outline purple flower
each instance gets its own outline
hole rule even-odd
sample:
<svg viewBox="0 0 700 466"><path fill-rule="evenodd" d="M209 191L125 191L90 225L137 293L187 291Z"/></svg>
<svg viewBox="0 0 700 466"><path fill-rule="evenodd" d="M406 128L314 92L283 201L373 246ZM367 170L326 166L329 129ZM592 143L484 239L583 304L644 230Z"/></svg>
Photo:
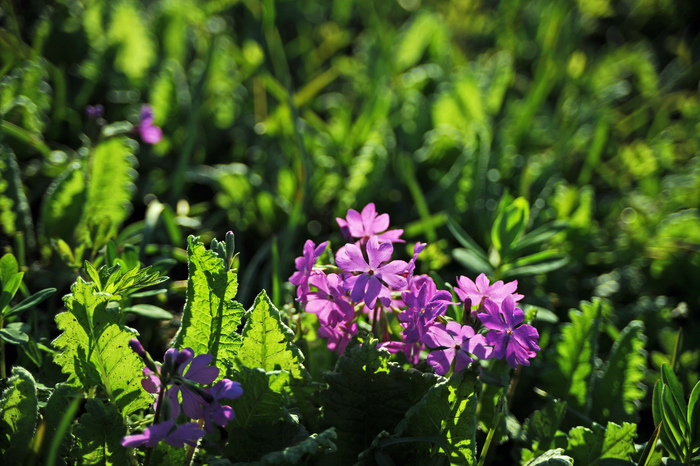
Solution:
<svg viewBox="0 0 700 466"><path fill-rule="evenodd" d="M149 144L157 144L162 138L162 132L161 128L154 124L154 115L152 107L149 105L142 105L140 112L140 120L136 131L140 136L143 141Z"/></svg>
<svg viewBox="0 0 700 466"><path fill-rule="evenodd" d="M533 326L526 324L520 325L524 320L524 312L519 308L515 308L515 302L512 296L506 296L500 304L488 299L484 301L485 313L479 314L479 318L486 328L491 329L486 336L486 343L494 346L494 353L496 358L501 359L505 358L511 368L516 368L518 364L529 366L529 359L536 356L536 351L540 350L537 341L539 337L537 330Z"/></svg>
<svg viewBox="0 0 700 466"><path fill-rule="evenodd" d="M175 424L175 420L169 420L164 422L152 425L141 434L125 436L121 443L123 447L137 447L145 444L149 448L155 447L160 441L164 441L170 445L181 448L186 444L195 446L198 440L206 434L196 422L187 423L174 428Z"/></svg>
<svg viewBox="0 0 700 466"><path fill-rule="evenodd" d="M240 383L232 381L228 379L222 379L206 391L212 396L213 401L204 406L203 419L204 417L204 427L207 433L213 432L213 423L225 428L229 422L235 418L235 414L231 406L221 405L219 400L224 399L232 400L240 397L243 393Z"/></svg>
<svg viewBox="0 0 700 466"><path fill-rule="evenodd" d="M451 302L451 296L449 292L441 290L439 292L432 280L424 282L419 291L407 291L402 294L403 301L407 307L398 317L399 321L403 323L406 327L403 333L406 343L414 343L422 341L423 337L428 326L432 324L438 315L444 314L448 304L456 304Z"/></svg>
<svg viewBox="0 0 700 466"><path fill-rule="evenodd" d="M351 299L356 303L364 301L370 309L374 309L378 296L386 307L391 304L390 289L399 290L406 288L407 280L402 274L406 271L407 263L401 260L389 261L393 252L392 242L379 243L377 236L371 236L366 246L366 250L369 263L364 258L361 246L350 243L342 247L336 255L336 264L345 271L359 273L359 275L346 279L346 289L351 290ZM379 297L383 290L383 296Z"/></svg>
<svg viewBox="0 0 700 466"><path fill-rule="evenodd" d="M104 107L100 104L94 105L96 106L89 105L85 107L85 113L88 118L92 120L96 120L101 119L104 115Z"/></svg>
<svg viewBox="0 0 700 466"><path fill-rule="evenodd" d="M336 218L343 234L349 241L352 238L359 238L361 244L365 244L371 236L376 236L380 242L405 242L399 238L403 231L402 229L384 231L389 227L390 219L388 214L377 215L374 203L370 203L363 208L361 215L353 209L348 210L346 219Z"/></svg>
<svg viewBox="0 0 700 466"><path fill-rule="evenodd" d="M418 364L420 357L420 352L425 348L424 344L419 342L415 343L408 343L404 341L397 341L382 342L377 346L385 348L391 353L394 354L402 351L411 364Z"/></svg>
<svg viewBox="0 0 700 466"><path fill-rule="evenodd" d="M317 336L320 338L328 338L327 346L330 351L334 351L337 350L339 355L342 355L347 345L358 330L357 323L342 322L334 327L323 325L321 325L317 332Z"/></svg>
<svg viewBox="0 0 700 466"><path fill-rule="evenodd" d="M412 286L413 277L416 266L416 261L419 254L425 249L426 243L417 242L414 246L414 253L412 258L409 262L407 268L407 280L410 286Z"/></svg>
<svg viewBox="0 0 700 466"><path fill-rule="evenodd" d="M456 358L454 371L458 372L467 367L474 359L472 355L484 360L491 357L492 349L486 346L485 336L475 333L472 327L466 325L462 326L458 322L452 321L445 325L438 323L430 327L424 338L425 344L433 349L426 360L433 367L438 375L445 375L449 370L452 363Z"/></svg>
<svg viewBox="0 0 700 466"><path fill-rule="evenodd" d="M340 276L336 274L330 274L318 273L312 275L309 279L309 284L318 288L318 291L310 292L307 296L308 301L305 309L308 312L316 313L322 324L334 327L340 321L351 320L354 314L354 307L347 301L346 291L343 287L343 282Z"/></svg>
<svg viewBox="0 0 700 466"><path fill-rule="evenodd" d="M464 276L460 276L457 280L459 285L454 289L459 298L464 302L468 297L474 305L481 306L485 299L489 299L499 304L508 296L512 296L513 300L516 302L523 298L523 295L515 293L517 286L517 280L505 284L500 280L489 286L489 281L485 274L481 273L476 279L476 283Z"/></svg>
<svg viewBox="0 0 700 466"><path fill-rule="evenodd" d="M318 259L326 249L328 242L323 242L317 248L312 240L307 240L303 249L303 255L295 259L295 265L297 270L289 279L290 283L297 287L297 300L305 304L307 296L310 291L308 282L315 264Z"/></svg>
<svg viewBox="0 0 700 466"><path fill-rule="evenodd" d="M182 409L188 417L195 419L203 418L202 407L206 403L202 396L187 386L197 384L206 385L211 383L219 376L219 367L209 366L213 358L212 354L204 354L193 357L194 351L190 348L186 348L179 352L174 348L167 350L164 359L164 365L171 359L175 359L174 369L178 375L172 378L172 386L166 391L170 401L173 419L179 415L178 393L182 398ZM188 365L187 372L183 372Z"/></svg>

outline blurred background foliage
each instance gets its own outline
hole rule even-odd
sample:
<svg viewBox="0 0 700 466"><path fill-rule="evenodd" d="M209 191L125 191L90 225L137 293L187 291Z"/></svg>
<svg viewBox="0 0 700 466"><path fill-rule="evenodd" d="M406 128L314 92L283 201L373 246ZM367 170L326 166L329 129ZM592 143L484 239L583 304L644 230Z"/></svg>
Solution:
<svg viewBox="0 0 700 466"><path fill-rule="evenodd" d="M268 289L279 307L292 301L292 291L284 285L306 238L342 243L334 218L375 201L378 212L389 212L394 228L406 228L407 256L416 240L430 242L419 263L420 272L436 271L443 280L486 272L494 278L517 279L526 302L553 311L553 322L592 295L609 299L616 311L608 316L610 341L633 318L645 321L655 364L668 360L677 328L683 326L687 341L698 341L696 314L700 303L700 109L698 100L700 3L694 0L432 0L336 0L332 1L216 0L57 0L4 1L0 21L0 102L1 132L0 246L15 253L38 289L51 285L65 291L86 259L99 262L104 255L156 266L177 280L185 279L185 237L194 233L209 241L235 231L241 277L238 300L248 307L260 288ZM152 146L140 142L134 130L142 104L151 104L164 139ZM174 284L175 304L159 303L173 312L181 311L183 290ZM699 352L693 348L681 362L690 370L697 366ZM103 105L104 120L89 119L85 107ZM542 329L544 348L550 336Z"/></svg>

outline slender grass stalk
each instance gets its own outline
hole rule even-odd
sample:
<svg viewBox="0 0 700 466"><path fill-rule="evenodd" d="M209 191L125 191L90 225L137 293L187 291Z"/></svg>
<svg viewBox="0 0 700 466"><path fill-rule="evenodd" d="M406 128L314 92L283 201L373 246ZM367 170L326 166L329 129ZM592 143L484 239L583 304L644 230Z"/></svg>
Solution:
<svg viewBox="0 0 700 466"><path fill-rule="evenodd" d="M76 395L68 407L55 433L50 446L46 462L46 466L55 466L61 443L72 422L75 417L81 401L82 399L82 395Z"/></svg>
<svg viewBox="0 0 700 466"><path fill-rule="evenodd" d="M482 448L478 463L478 466L482 466L486 464L487 458L490 452L490 448L494 437L499 428L502 416L504 411L506 400L505 396L501 395L495 407L495 413L485 442Z"/></svg>

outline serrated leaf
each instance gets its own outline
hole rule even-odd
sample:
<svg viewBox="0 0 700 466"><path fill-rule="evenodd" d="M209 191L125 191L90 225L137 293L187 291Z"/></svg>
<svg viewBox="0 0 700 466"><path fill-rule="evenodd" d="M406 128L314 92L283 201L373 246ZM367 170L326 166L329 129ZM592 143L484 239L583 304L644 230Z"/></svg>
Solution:
<svg viewBox="0 0 700 466"><path fill-rule="evenodd" d="M524 466L571 466L574 464L574 460L570 457L563 454L564 450L560 448L549 450L541 455L527 462Z"/></svg>
<svg viewBox="0 0 700 466"><path fill-rule="evenodd" d="M609 422L606 427L596 423L592 424L591 428L583 427L576 427L570 430L568 444L566 452L571 455L577 465L596 465L600 459L605 458L628 460L628 454L635 452L634 441L636 434L636 425L629 423L617 424Z"/></svg>
<svg viewBox="0 0 700 466"><path fill-rule="evenodd" d="M334 441L337 437L335 429L331 427L317 434L312 434L300 442L288 447L281 451L269 453L260 458L260 462L264 464L269 464L292 465L301 464L302 460L307 461L311 457L320 453L327 452L334 452L336 449Z"/></svg>
<svg viewBox="0 0 700 466"><path fill-rule="evenodd" d="M79 239L85 241L91 237L99 241L97 247L106 244L108 240L115 236L120 225L127 217L131 210L131 197L135 188L134 181L136 177L134 152L136 148L135 142L127 137L122 136L107 139L96 145L90 153L88 165L87 186L85 206L76 233ZM96 228L96 233L89 233Z"/></svg>
<svg viewBox="0 0 700 466"><path fill-rule="evenodd" d="M71 384L87 390L94 386L98 386L105 391L108 398L117 405L125 416L137 410L147 408L152 402L151 396L141 388L143 361L129 348L128 341L136 336L120 323L121 317L120 313L107 308L110 298L109 294L97 292L95 284L85 282L80 276L71 289L72 293L64 298L67 311L58 314L55 319L62 333L52 344L61 352L55 355L54 360L68 376Z"/></svg>
<svg viewBox="0 0 700 466"><path fill-rule="evenodd" d="M85 408L87 412L80 417L78 425L75 430L75 435L78 441L81 463L95 465L129 464L127 449L120 444L127 432L123 419L117 408L109 403L104 403L96 399L88 399Z"/></svg>
<svg viewBox="0 0 700 466"><path fill-rule="evenodd" d="M532 446L534 454L543 453L550 449L553 440L566 413L566 402L555 399L550 399L543 409L534 411L525 424L525 430L528 441Z"/></svg>
<svg viewBox="0 0 700 466"><path fill-rule="evenodd" d="M33 223L30 206L21 181L19 168L15 154L8 146L0 143L0 228L11 237L20 232L24 233L29 247L33 248L35 244Z"/></svg>
<svg viewBox="0 0 700 466"><path fill-rule="evenodd" d="M282 322L280 313L269 299L264 290L258 294L252 307L245 313L246 323L242 332L243 342L236 359L239 366L262 368L266 371L281 370L288 371L293 378L299 379L305 376L306 371L302 363L304 359L303 355L293 343L294 337L293 331Z"/></svg>
<svg viewBox="0 0 700 466"><path fill-rule="evenodd" d="M224 259L207 249L197 237L192 236L188 238L188 270L187 297L183 314L181 327L174 340L173 346L178 348L191 347L197 355L207 353L213 355L212 365L219 365L220 361L233 360L240 350L242 340L237 330L245 311L241 305L233 300L236 294L238 284L236 272L227 268L224 263Z"/></svg>
<svg viewBox="0 0 700 466"><path fill-rule="evenodd" d="M646 393L646 389L644 385L646 372L646 352L644 348L646 340L644 333L644 324L640 321L632 321L623 330L613 346L601 376L597 379L592 398L593 405L591 412L595 420L617 419L621 420L636 421L640 404Z"/></svg>
<svg viewBox="0 0 700 466"><path fill-rule="evenodd" d="M42 205L39 226L39 235L47 240L54 238L60 239L68 245L76 246L75 230L83 214L86 200L86 188L85 184L86 176L85 170L80 163L74 162L69 165L59 177L55 179L46 192Z"/></svg>
<svg viewBox="0 0 700 466"><path fill-rule="evenodd" d="M34 435L38 414L37 388L35 380L27 370L20 366L15 366L12 370L12 375L7 382L8 386L0 398L0 438L9 436L9 444L3 453L3 464L23 464L22 460L28 450L26 446L28 442Z"/></svg>
<svg viewBox="0 0 700 466"><path fill-rule="evenodd" d="M413 370L405 370L396 364L388 362L389 354L387 350L377 348L378 341L362 335L354 337L339 360L333 372L327 373L324 377L328 385L327 389L321 393L320 397L323 409L323 423L328 426L334 426L338 435L337 444L338 450L332 456L337 463L347 463L355 461L359 453L369 447L376 435L383 431L393 431L411 407L423 397L438 378L432 374L426 374Z"/></svg>
<svg viewBox="0 0 700 466"><path fill-rule="evenodd" d="M562 334L555 347L555 369L545 376L551 394L565 400L581 411L585 411L588 407L589 383L593 367L593 360L596 354L598 338L602 316L611 312L609 302L594 297L593 302L581 301L580 310L573 309L568 313L572 323L562 325Z"/></svg>
<svg viewBox="0 0 700 466"><path fill-rule="evenodd" d="M459 464L472 465L476 463L475 437L476 433L476 411L477 401L476 388L477 384L476 375L468 370L455 374L449 379L444 379L431 387L421 400L409 409L404 418L397 426L395 438L409 438L415 440L409 444L401 443L384 449L384 454L389 455L398 463L413 462L437 463L440 457L451 464ZM436 445L442 445L439 449L432 448Z"/></svg>

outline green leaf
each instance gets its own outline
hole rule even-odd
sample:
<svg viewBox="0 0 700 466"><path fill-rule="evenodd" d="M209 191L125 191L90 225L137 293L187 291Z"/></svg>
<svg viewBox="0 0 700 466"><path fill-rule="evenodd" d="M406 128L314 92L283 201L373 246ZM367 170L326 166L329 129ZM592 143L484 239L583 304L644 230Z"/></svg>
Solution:
<svg viewBox="0 0 700 466"><path fill-rule="evenodd" d="M629 423L617 424L609 422L606 428L599 424L593 423L590 429L585 427L575 427L569 431L567 453L571 455L577 465L596 465L601 458L610 458L628 460L628 455L635 452L634 441L636 437L636 425Z"/></svg>
<svg viewBox="0 0 700 466"><path fill-rule="evenodd" d="M494 269L492 265L487 260L483 260L480 256L471 250L460 248L455 248L452 253L453 257L462 265L475 273L485 273L488 275L493 275Z"/></svg>
<svg viewBox="0 0 700 466"><path fill-rule="evenodd" d="M119 227L129 214L131 209L131 199L132 193L135 189L134 180L136 176L134 153L137 147L134 141L126 137L122 136L104 140L94 147L89 156L86 199L80 222L77 228L77 235L80 240L85 241L89 238L96 241L95 247L99 247L115 236Z"/></svg>
<svg viewBox="0 0 700 466"><path fill-rule="evenodd" d="M513 249L513 252L521 251L533 246L546 242L568 227L568 223L563 221L555 221L541 226L525 234Z"/></svg>
<svg viewBox="0 0 700 466"><path fill-rule="evenodd" d="M396 44L396 48L393 54L397 71L403 71L419 62L432 39L434 33L439 30L441 26L441 22L435 15L423 10L420 14L416 15L411 23L408 27L401 35Z"/></svg>
<svg viewBox="0 0 700 466"><path fill-rule="evenodd" d="M31 249L35 244L34 230L30 206L20 177L20 171L15 154L8 146L0 143L0 229L11 237L23 231Z"/></svg>
<svg viewBox="0 0 700 466"><path fill-rule="evenodd" d="M670 428L670 426L666 425L662 396L662 392L664 387L662 380L657 380L654 386L652 401L652 412L655 425L661 425L660 437L663 445L674 458L682 458L682 453L680 445L675 440L675 438Z"/></svg>
<svg viewBox="0 0 700 466"><path fill-rule="evenodd" d="M611 305L606 301L595 297L592 302L582 301L580 305L580 311L572 309L569 313L571 323L562 326L562 334L555 346L555 369L545 376L551 394L567 401L576 409L583 412L588 408L589 382L593 367L593 360L596 354L598 337L600 330L600 324L603 315L608 315L611 311Z"/></svg>
<svg viewBox="0 0 700 466"><path fill-rule="evenodd" d="M700 405L697 404L700 399L700 382L698 382L693 389L688 404L688 422L690 429L691 448L694 449L700 446Z"/></svg>
<svg viewBox="0 0 700 466"><path fill-rule="evenodd" d="M654 454L656 447L658 441L660 436L662 425L663 424L659 423L653 433L650 439L646 444L638 462L636 466L648 466L650 463Z"/></svg>
<svg viewBox="0 0 700 466"><path fill-rule="evenodd" d="M46 192L41 209L41 215L39 223L39 235L46 240L53 239L60 239L68 245L77 246L75 232L82 216L86 200L86 174L82 164L75 162L69 165L59 177L55 179Z"/></svg>
<svg viewBox="0 0 700 466"><path fill-rule="evenodd" d="M508 264L508 267L504 266L503 269L502 278L506 279L518 276L522 276L542 274L548 273L561 268L569 262L569 258L563 253L558 251L551 250L529 255L517 260L514 264ZM518 263L528 263L519 267Z"/></svg>
<svg viewBox="0 0 700 466"><path fill-rule="evenodd" d="M458 242L465 248L470 251L485 263L488 263L488 256L485 251L481 248L461 226L450 217L447 220L447 224L448 228Z"/></svg>
<svg viewBox="0 0 700 466"><path fill-rule="evenodd" d="M18 327L20 326L9 326L13 324L11 324L6 327L7 328L0 329L0 338L8 343L17 345L25 343L29 341L29 336Z"/></svg>
<svg viewBox="0 0 700 466"><path fill-rule="evenodd" d="M23 464L23 459L28 450L27 445L34 435L38 416L38 406L36 382L30 373L20 365L12 368L12 376L7 380L7 387L0 398L0 447L3 451L4 464ZM9 437L9 445L2 445L2 439Z"/></svg>
<svg viewBox="0 0 700 466"><path fill-rule="evenodd" d="M669 432L682 455L679 459L683 458L688 448L686 441L689 428L685 417L686 413L681 411L668 385L664 385L661 391L662 410L664 426L669 427Z"/></svg>
<svg viewBox="0 0 700 466"><path fill-rule="evenodd" d="M431 387L418 403L411 407L396 428L396 438L433 439L430 443L424 441L407 444L396 444L393 448L384 448L384 453L389 454L401 464L401 457L405 461L414 462L421 458L427 463L437 463L436 455L443 457L451 464L476 465L476 447L475 438L476 432L477 382L475 373L467 370L455 374L449 379L444 379ZM432 443L444 446L439 449L433 449Z"/></svg>
<svg viewBox="0 0 700 466"><path fill-rule="evenodd" d="M126 1L116 5L112 14L112 20L107 34L111 44L117 46L117 51L115 59L115 69L123 73L133 81L138 81L144 78L155 59L155 47L146 20L148 16L139 8L140 2Z"/></svg>
<svg viewBox="0 0 700 466"><path fill-rule="evenodd" d="M161 466L182 465L187 464L187 453L185 448L179 448L169 445L164 442L159 442L153 450L153 453L151 459L151 463L155 466Z"/></svg>
<svg viewBox="0 0 700 466"><path fill-rule="evenodd" d="M281 370L288 371L292 377L299 379L304 377L306 371L302 363L304 359L303 355L293 343L294 337L294 332L282 322L280 313L271 302L263 290L256 298L252 308L245 313L246 323L242 332L243 342L237 356L238 366L261 368L266 371Z"/></svg>
<svg viewBox="0 0 700 466"><path fill-rule="evenodd" d="M661 368L661 377L665 386L669 388L669 393L672 397L678 411L682 412L684 417L687 412L687 406L683 392L683 388L671 368L668 364L663 364Z"/></svg>
<svg viewBox="0 0 700 466"><path fill-rule="evenodd" d="M646 394L645 382L646 368L646 352L644 348L647 339L644 333L644 324L640 321L632 321L623 330L613 346L606 364L597 380L593 391L591 412L595 420L616 419L632 421L637 421L639 407Z"/></svg>
<svg viewBox="0 0 700 466"><path fill-rule="evenodd" d="M529 217L530 206L527 200L523 196L515 199L500 212L493 224L491 232L491 239L493 247L499 252L501 256L506 256L514 247L524 233Z"/></svg>
<svg viewBox="0 0 700 466"><path fill-rule="evenodd" d="M362 334L353 338L343 354L339 359L333 372L327 373L324 378L329 386L320 395L323 412L323 424L336 427L338 438L336 443L338 450L332 456L331 461L343 464L354 462L360 452L369 447L375 437L382 431L393 431L411 407L420 400L439 378L435 375L422 373L415 370L405 370L396 364L388 361L390 355L386 350L377 348L378 341ZM459 400L455 409L454 415L472 405L466 401ZM446 419L448 425L456 419ZM455 386L448 390L452 394ZM452 431L456 435L459 430ZM459 429L464 427L460 424Z"/></svg>
<svg viewBox="0 0 700 466"><path fill-rule="evenodd" d="M563 454L564 450L560 448L549 450L541 455L527 462L524 466L571 466L574 464L574 460L570 457Z"/></svg>
<svg viewBox="0 0 700 466"><path fill-rule="evenodd" d="M533 454L541 454L549 450L552 445L552 442L566 413L567 403L554 398L549 400L543 409L534 411L524 426L528 442L527 443L532 445Z"/></svg>
<svg viewBox="0 0 700 466"><path fill-rule="evenodd" d="M146 304L136 304L129 307L124 308L123 312L134 314L143 317L152 319L167 320L171 320L173 317L171 313L166 310L161 308L157 306Z"/></svg>
<svg viewBox="0 0 700 466"><path fill-rule="evenodd" d="M76 388L64 383L58 383L48 399L44 413L44 419L46 423L45 440L42 444L42 452L47 452L50 447L48 439L53 439L59 430L62 423L66 422L64 418L70 410L72 404L75 402L76 398L81 396ZM69 442L65 439L61 442L65 445ZM67 422L72 423L72 418Z"/></svg>
<svg viewBox="0 0 700 466"><path fill-rule="evenodd" d="M64 298L67 311L56 315L57 327L63 332L52 344L60 351L53 359L69 377L69 383L85 390L97 385L104 390L108 398L120 408L125 416L140 409L144 409L152 404L152 397L141 388L143 362L128 346L128 341L136 336L131 330L121 325L121 313L107 307L112 295L98 292L94 283L87 283L80 276L71 288L72 293Z"/></svg>
<svg viewBox="0 0 700 466"><path fill-rule="evenodd" d="M56 288L46 288L30 296L11 308L10 311L5 314L5 317L17 314L21 312L38 304L46 299L51 295L56 292Z"/></svg>
<svg viewBox="0 0 700 466"><path fill-rule="evenodd" d="M84 464L99 464L103 465L118 464L129 464L128 450L121 445L121 441L127 433L122 416L115 406L93 398L87 400L85 408L87 412L80 417L78 425L75 430L75 436L78 441L80 458Z"/></svg>
<svg viewBox="0 0 700 466"><path fill-rule="evenodd" d="M3 288L7 282L14 277L19 271L19 269L17 261L13 254L9 253L5 253L0 260L0 284Z"/></svg>
<svg viewBox="0 0 700 466"><path fill-rule="evenodd" d="M281 451L269 453L261 457L260 460L263 464L281 464L294 465L301 464L303 461L308 462L309 458L324 452L334 452L336 448L334 441L337 437L335 429L331 427L317 434L315 433L307 437L300 442L288 447Z"/></svg>
<svg viewBox="0 0 700 466"><path fill-rule="evenodd" d="M217 365L220 361L231 360L238 354L242 341L237 329L245 312L242 306L234 300L238 285L236 272L227 268L224 263L224 259L209 250L194 236L189 236L188 241L188 269L187 296L180 329L174 340L173 346L178 348L191 347L196 354L208 353L213 355L212 365Z"/></svg>
<svg viewBox="0 0 700 466"><path fill-rule="evenodd" d="M6 308L14 297L20 286L21 285L24 273L20 272L15 274L2 284L2 291L0 294L0 312L6 316L7 314Z"/></svg>

